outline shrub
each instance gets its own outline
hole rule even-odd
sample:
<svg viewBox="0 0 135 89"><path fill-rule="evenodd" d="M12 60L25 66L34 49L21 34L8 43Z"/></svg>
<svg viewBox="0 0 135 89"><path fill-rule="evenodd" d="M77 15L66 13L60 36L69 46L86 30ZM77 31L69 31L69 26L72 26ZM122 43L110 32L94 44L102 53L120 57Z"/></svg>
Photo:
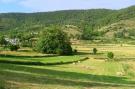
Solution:
<svg viewBox="0 0 135 89"><path fill-rule="evenodd" d="M109 52L108 51L107 56L109 59L113 59L114 57L114 53L113 52Z"/></svg>
<svg viewBox="0 0 135 89"><path fill-rule="evenodd" d="M76 53L77 53L77 49L74 49L73 52Z"/></svg>
<svg viewBox="0 0 135 89"><path fill-rule="evenodd" d="M95 48L93 48L93 54L96 54L98 50Z"/></svg>
<svg viewBox="0 0 135 89"><path fill-rule="evenodd" d="M3 86L0 86L0 89L7 89Z"/></svg>
<svg viewBox="0 0 135 89"><path fill-rule="evenodd" d="M17 45L10 45L9 48L11 51L17 51L20 47Z"/></svg>

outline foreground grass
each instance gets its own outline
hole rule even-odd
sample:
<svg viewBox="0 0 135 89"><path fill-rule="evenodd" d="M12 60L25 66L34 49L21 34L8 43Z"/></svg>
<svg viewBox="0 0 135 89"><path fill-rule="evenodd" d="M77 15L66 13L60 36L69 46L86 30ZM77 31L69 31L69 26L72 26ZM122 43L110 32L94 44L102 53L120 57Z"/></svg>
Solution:
<svg viewBox="0 0 135 89"><path fill-rule="evenodd" d="M110 88L108 89L115 88L114 89L118 88L123 89L123 88L128 89L132 89L133 86L134 88L135 81L131 80L126 75L124 76L120 76L116 75L117 72L123 70L123 67L118 63L107 63L102 61L98 61L96 62L97 64L95 66L94 60L91 59L86 61L75 65L73 64L66 65L48 66L24 66L9 64L1 64L0 67L0 79L6 81L12 85L11 87L19 89L29 89L27 88L34 89L34 87L36 87L35 89L77 89L85 89L90 88L99 89L103 89ZM104 63L106 65L102 66ZM118 67L114 67L115 65ZM111 70L112 68L113 66L113 70ZM103 64L101 65L100 65L101 63ZM98 64L98 68L97 66Z"/></svg>

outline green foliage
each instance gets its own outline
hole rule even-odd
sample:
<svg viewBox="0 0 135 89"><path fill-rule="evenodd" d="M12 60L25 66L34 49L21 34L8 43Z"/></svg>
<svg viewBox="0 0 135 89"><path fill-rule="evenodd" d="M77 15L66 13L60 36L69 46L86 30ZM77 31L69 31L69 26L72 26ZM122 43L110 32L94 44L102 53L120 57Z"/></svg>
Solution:
<svg viewBox="0 0 135 89"><path fill-rule="evenodd" d="M114 34L114 36L118 38L124 38L124 33L121 31Z"/></svg>
<svg viewBox="0 0 135 89"><path fill-rule="evenodd" d="M134 36L135 38L135 29L129 29L128 32L129 30L129 34L130 36Z"/></svg>
<svg viewBox="0 0 135 89"><path fill-rule="evenodd" d="M87 40L91 40L95 39L96 36L98 36L98 32L93 30L93 27L88 27L88 26L84 28L82 32L82 37L80 38Z"/></svg>
<svg viewBox="0 0 135 89"><path fill-rule="evenodd" d="M63 55L68 55L72 54L72 50L70 42L66 34L61 30L60 29L59 27L53 27L55 26L51 27L47 29L44 30L41 35L40 38L39 38L36 46L36 50L43 53L47 53Z"/></svg>
<svg viewBox="0 0 135 89"><path fill-rule="evenodd" d="M93 54L96 54L98 50L95 48L93 48Z"/></svg>
<svg viewBox="0 0 135 89"><path fill-rule="evenodd" d="M76 53L78 52L77 49L74 49L73 52Z"/></svg>
<svg viewBox="0 0 135 89"><path fill-rule="evenodd" d="M56 54L61 55L63 55L63 50L59 48L57 49L56 50Z"/></svg>
<svg viewBox="0 0 135 89"><path fill-rule="evenodd" d="M114 57L114 53L113 52L109 52L108 51L107 56L109 59L113 59Z"/></svg>
<svg viewBox="0 0 135 89"><path fill-rule="evenodd" d="M10 88L6 88L4 84L0 82L0 89L8 89Z"/></svg>
<svg viewBox="0 0 135 89"><path fill-rule="evenodd" d="M26 47L32 47L33 46L32 42L33 44L33 40L32 40L36 35L37 34L33 34L33 30L32 32L28 32L16 30L12 30L12 32L11 30L8 36L10 39L19 39L20 43L21 46Z"/></svg>
<svg viewBox="0 0 135 89"><path fill-rule="evenodd" d="M5 40L5 37L4 36L0 36L0 44L1 46L5 46L9 43Z"/></svg>
<svg viewBox="0 0 135 89"><path fill-rule="evenodd" d="M128 33L130 34L129 35L131 34L129 32L131 31L128 32L126 29L122 29L124 30L119 31L113 35L117 38L126 38L129 37L125 35Z"/></svg>
<svg viewBox="0 0 135 89"><path fill-rule="evenodd" d="M10 89L9 86L10 86L5 80L1 79L0 84L0 89Z"/></svg>
<svg viewBox="0 0 135 89"><path fill-rule="evenodd" d="M26 47L32 47L33 45L33 43L34 39L33 41L34 35L34 34L29 33L25 33L21 35L23 36L20 38L21 46Z"/></svg>
<svg viewBox="0 0 135 89"><path fill-rule="evenodd" d="M0 89L7 89L5 87L1 86L0 85Z"/></svg>
<svg viewBox="0 0 135 89"><path fill-rule="evenodd" d="M9 49L12 51L17 51L20 47L17 45L11 45L13 44L9 45Z"/></svg>
<svg viewBox="0 0 135 89"><path fill-rule="evenodd" d="M93 21L94 18L96 21L101 18L102 18L106 15L110 14L114 11L111 10L103 9L94 9L90 10L77 10L61 11L51 12L35 13L7 13L1 14L0 17L2 19L1 23L2 23L5 29L11 28L10 29L14 28L13 29L17 27L21 28L20 31L23 28L25 28L29 26L29 27L35 25L45 25L47 26L51 24L64 25L69 24L76 25L80 26L80 24L85 24L90 21ZM90 25L94 23L95 22L92 22L88 24L90 24Z"/></svg>

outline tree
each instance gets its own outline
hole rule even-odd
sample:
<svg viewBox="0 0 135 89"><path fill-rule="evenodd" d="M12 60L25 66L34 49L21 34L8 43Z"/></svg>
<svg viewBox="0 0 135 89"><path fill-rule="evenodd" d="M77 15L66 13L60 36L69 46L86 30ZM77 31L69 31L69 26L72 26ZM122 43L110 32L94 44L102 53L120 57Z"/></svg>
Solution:
<svg viewBox="0 0 135 89"><path fill-rule="evenodd" d="M93 48L93 54L96 54L98 50L95 48Z"/></svg>
<svg viewBox="0 0 135 89"><path fill-rule="evenodd" d="M72 54L72 50L71 45L66 33L65 33L58 27L51 27L46 29L42 32L42 33L40 38L38 39L36 47L36 50L43 53L54 54L64 55L68 55Z"/></svg>
<svg viewBox="0 0 135 89"><path fill-rule="evenodd" d="M12 51L17 51L20 47L17 45L11 45L13 44L9 45L9 49Z"/></svg>
<svg viewBox="0 0 135 89"><path fill-rule="evenodd" d="M26 47L32 47L33 46L32 43L32 39L34 38L34 34L29 33L27 32L28 33L23 33L21 38L19 38L21 43L21 46Z"/></svg>
<svg viewBox="0 0 135 89"><path fill-rule="evenodd" d="M107 56L109 59L113 59L114 57L114 53L113 52L109 52L108 51Z"/></svg>

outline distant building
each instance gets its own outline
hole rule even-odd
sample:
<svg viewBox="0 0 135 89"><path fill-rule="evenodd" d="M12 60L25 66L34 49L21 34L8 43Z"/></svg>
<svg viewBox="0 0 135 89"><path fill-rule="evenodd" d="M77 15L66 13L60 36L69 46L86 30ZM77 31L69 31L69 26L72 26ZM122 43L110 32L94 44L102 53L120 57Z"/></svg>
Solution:
<svg viewBox="0 0 135 89"><path fill-rule="evenodd" d="M17 38L12 39L8 38L5 38L6 41L14 45L18 45L20 42L21 41Z"/></svg>

